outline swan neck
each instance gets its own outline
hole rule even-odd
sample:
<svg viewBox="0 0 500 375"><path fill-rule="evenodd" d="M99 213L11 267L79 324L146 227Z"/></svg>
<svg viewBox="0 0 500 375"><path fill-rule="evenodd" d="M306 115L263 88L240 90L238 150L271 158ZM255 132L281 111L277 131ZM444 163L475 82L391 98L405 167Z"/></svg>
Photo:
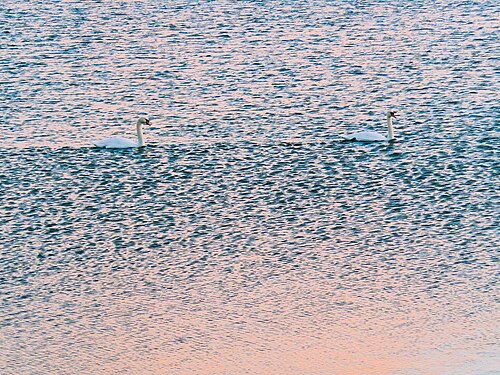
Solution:
<svg viewBox="0 0 500 375"><path fill-rule="evenodd" d="M137 133L138 143L138 147L140 147L144 146L144 142L143 135L142 126L141 124L137 124Z"/></svg>
<svg viewBox="0 0 500 375"><path fill-rule="evenodd" d="M390 141L394 139L394 132L392 122L392 117L390 116L388 116L387 121L388 130L388 134L387 139Z"/></svg>

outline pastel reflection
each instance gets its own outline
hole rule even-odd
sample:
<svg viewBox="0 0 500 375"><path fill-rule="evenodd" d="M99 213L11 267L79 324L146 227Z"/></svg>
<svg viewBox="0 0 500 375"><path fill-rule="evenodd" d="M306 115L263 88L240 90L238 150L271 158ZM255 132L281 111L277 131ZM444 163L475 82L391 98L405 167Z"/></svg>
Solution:
<svg viewBox="0 0 500 375"><path fill-rule="evenodd" d="M495 4L487 0L471 2L327 1L191 1L51 2L6 0L2 3L0 47L6 56L0 61L2 122L0 220L0 374L492 374L498 372L498 294L495 288L498 241L498 137L497 20ZM134 136L133 122L145 114L153 121L146 132L147 147L131 150L100 150L92 147L93 140L119 135ZM399 111L395 142L370 145L340 141L342 134L363 129L381 131L387 109Z"/></svg>

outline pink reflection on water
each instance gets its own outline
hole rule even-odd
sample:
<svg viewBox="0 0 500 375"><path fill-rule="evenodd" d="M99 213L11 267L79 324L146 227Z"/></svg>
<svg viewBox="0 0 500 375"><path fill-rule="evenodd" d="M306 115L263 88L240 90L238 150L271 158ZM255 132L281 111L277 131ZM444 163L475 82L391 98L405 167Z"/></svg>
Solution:
<svg viewBox="0 0 500 375"><path fill-rule="evenodd" d="M269 325L261 325L263 329L258 331L259 323L252 324L253 328L240 333L235 342L234 327L229 323L225 328L222 322L215 324L219 335L224 336L227 332L228 338L218 337L204 344L204 348L200 348L199 343L204 341L202 337L192 343L189 332L183 332L187 338L185 344L180 344L176 350L164 352L160 349L151 348L151 338L147 338L149 330L144 331L145 336L141 341L149 348L147 358L134 355L138 341L130 348L124 343L113 348L113 352L125 345L120 351L124 355L118 361L106 367L111 372L124 368L137 371L147 369L159 371L163 370L178 374L221 374L226 373L281 374L300 373L315 374L328 373L351 374L391 374L410 371L429 374L442 374L444 370L467 369L467 363L473 363L477 358L469 353L468 348L460 349L460 343L451 344L445 337L456 335L458 340L466 340L462 327L442 327L443 333L434 332L428 340L421 340L427 327L423 326L418 328L418 337L403 330L392 327L389 331L373 322L370 326L359 322L345 322L335 327L319 327L309 331L303 326L293 326L298 322L282 321L279 329L269 331ZM205 325L213 326L213 321L209 318L191 317L187 314L186 318L171 327L175 331L175 327L196 327L202 330ZM435 351L422 354L421 349L437 345L441 345ZM101 353L110 342L106 341L95 348ZM443 334L443 342L436 342L435 334ZM126 332L115 332L114 336L128 337ZM168 326L160 329L168 331ZM458 367L453 367L449 363L454 363ZM393 322L396 326L400 322Z"/></svg>

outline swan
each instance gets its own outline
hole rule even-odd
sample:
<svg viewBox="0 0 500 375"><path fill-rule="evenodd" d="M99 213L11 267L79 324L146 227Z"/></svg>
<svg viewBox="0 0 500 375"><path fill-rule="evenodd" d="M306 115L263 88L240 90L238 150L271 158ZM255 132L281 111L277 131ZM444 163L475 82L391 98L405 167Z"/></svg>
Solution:
<svg viewBox="0 0 500 375"><path fill-rule="evenodd" d="M103 140L94 142L94 145L101 148L113 148L117 149L126 148L136 148L145 146L144 142L142 129L142 125L151 125L150 119L143 117L138 119L136 127L137 129L137 141L132 140L122 137L115 137L107 138Z"/></svg>
<svg viewBox="0 0 500 375"><path fill-rule="evenodd" d="M392 118L396 118L396 115L394 111L387 111L387 124L388 130L387 137L377 132L367 131L348 134L342 136L345 140L352 141L367 142L390 141L394 140L394 132L392 124Z"/></svg>

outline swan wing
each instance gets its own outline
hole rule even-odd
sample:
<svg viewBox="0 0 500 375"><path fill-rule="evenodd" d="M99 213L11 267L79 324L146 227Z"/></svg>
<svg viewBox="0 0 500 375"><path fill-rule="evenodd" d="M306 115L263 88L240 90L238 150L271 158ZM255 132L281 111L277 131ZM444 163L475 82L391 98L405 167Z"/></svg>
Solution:
<svg viewBox="0 0 500 375"><path fill-rule="evenodd" d="M100 141L94 142L94 145L101 148L129 148L138 147L138 143L129 139L122 137L111 137Z"/></svg>
<svg viewBox="0 0 500 375"><path fill-rule="evenodd" d="M348 134L341 136L346 140L364 142L371 142L386 141L387 139L386 137L381 134L376 132L365 131L363 132L359 132Z"/></svg>

